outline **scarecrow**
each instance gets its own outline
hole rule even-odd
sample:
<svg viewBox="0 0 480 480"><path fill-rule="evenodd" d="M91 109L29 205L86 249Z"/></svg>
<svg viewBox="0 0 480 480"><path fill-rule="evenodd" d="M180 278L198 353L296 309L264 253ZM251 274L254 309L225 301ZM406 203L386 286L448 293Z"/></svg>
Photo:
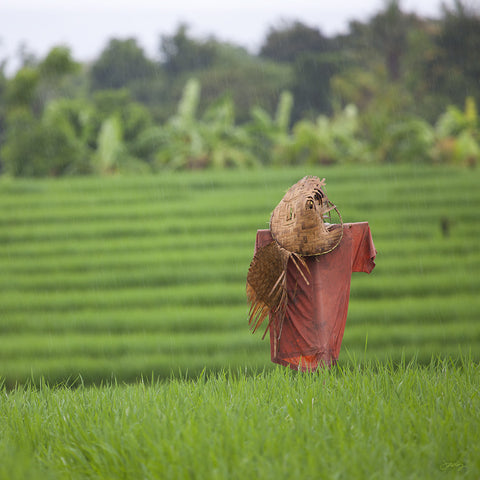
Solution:
<svg viewBox="0 0 480 480"><path fill-rule="evenodd" d="M250 304L249 325L254 333L269 316L264 336L270 331L271 358L273 362L299 370L315 370L320 366L329 367L335 364L338 358L346 322L352 271L369 273L373 270L376 253L368 222L344 223L336 206L328 199L325 188L325 180L312 176L306 176L290 188L272 213L270 221L270 229L257 230L255 253L247 275L247 299Z"/></svg>

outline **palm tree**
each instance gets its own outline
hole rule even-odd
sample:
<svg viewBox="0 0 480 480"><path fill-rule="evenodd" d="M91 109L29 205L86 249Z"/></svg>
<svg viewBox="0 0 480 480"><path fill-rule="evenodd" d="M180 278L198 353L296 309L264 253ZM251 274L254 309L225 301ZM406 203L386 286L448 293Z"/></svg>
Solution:
<svg viewBox="0 0 480 480"><path fill-rule="evenodd" d="M374 16L370 24L373 43L379 49L383 56L390 81L398 81L401 76L401 58L407 47L407 34L412 17L403 13L400 7L400 0L386 0L386 5L385 10Z"/></svg>

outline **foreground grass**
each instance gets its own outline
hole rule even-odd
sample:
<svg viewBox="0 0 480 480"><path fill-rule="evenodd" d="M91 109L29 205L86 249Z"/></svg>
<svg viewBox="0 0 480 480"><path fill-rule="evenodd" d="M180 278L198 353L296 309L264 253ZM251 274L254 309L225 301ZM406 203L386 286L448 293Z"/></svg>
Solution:
<svg viewBox="0 0 480 480"><path fill-rule="evenodd" d="M179 378L134 384L71 388L42 386L38 389L26 386L10 391L2 389L0 404L0 478L81 479L149 478L268 479L297 478L480 478L479 390L480 366L464 358L459 361L437 360L424 367L414 363L386 364L367 362L310 374L301 374L280 368L252 375L240 371L201 375L197 379Z"/></svg>

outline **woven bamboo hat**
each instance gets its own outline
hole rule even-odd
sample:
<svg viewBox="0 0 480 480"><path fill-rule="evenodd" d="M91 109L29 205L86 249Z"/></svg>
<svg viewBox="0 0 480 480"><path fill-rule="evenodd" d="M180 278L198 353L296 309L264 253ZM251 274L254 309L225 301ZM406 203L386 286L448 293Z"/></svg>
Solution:
<svg viewBox="0 0 480 480"><path fill-rule="evenodd" d="M270 228L273 239L283 248L291 252L305 256L321 255L329 252L336 248L342 239L343 231L343 223L338 209L328 198L324 189L326 180L313 176L306 176L289 189L272 213L270 221ZM334 223L332 223L332 213L336 216Z"/></svg>

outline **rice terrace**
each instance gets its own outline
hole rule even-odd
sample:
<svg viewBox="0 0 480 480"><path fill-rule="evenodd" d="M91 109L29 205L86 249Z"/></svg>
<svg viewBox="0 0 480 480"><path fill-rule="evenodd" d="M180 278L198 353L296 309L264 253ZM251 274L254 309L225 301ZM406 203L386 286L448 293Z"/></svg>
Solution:
<svg viewBox="0 0 480 480"><path fill-rule="evenodd" d="M474 168L416 165L347 165L307 169L303 167L165 173L149 176L30 179L0 179L0 382L0 478L78 479L83 478L337 478L480 478L480 274L480 171ZM271 212L287 188L306 174L327 177L327 191L341 210L344 222L368 221L378 254L372 274L353 274L347 324L337 367L302 374L270 363L269 341L248 332L245 284L257 229L267 228Z"/></svg>

